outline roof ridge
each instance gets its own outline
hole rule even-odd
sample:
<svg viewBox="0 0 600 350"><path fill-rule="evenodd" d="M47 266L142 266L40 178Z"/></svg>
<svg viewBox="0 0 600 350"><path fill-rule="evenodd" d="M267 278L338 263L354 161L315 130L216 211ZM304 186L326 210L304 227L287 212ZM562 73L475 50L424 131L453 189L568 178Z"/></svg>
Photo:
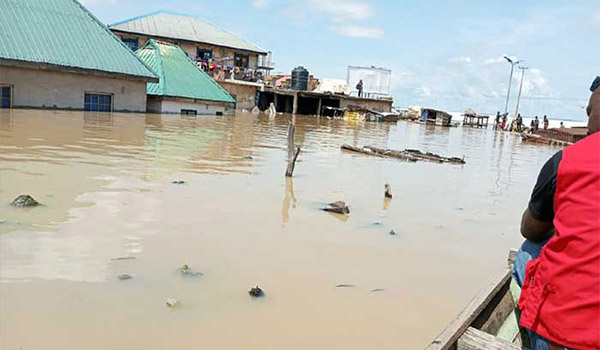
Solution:
<svg viewBox="0 0 600 350"><path fill-rule="evenodd" d="M119 38L102 22L78 0L70 0L78 6L94 21L101 26L103 30L109 34L112 37L123 47L132 55L136 58L136 60L142 64L155 78L157 78L152 69L135 54L128 46L124 44L120 38Z"/></svg>
<svg viewBox="0 0 600 350"><path fill-rule="evenodd" d="M166 76L164 68L164 64L158 43L153 39L149 39L146 45L146 46L150 46L152 47L157 60L157 69L159 70L158 74L160 75L159 78L159 90L166 92Z"/></svg>

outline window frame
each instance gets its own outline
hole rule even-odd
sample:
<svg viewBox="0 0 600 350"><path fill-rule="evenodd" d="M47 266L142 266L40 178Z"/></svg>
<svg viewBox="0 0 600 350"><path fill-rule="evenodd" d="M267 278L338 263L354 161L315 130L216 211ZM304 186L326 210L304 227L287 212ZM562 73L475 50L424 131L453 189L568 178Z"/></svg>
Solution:
<svg viewBox="0 0 600 350"><path fill-rule="evenodd" d="M197 47L196 56L197 60L205 62L213 58L213 49L212 49ZM205 54L209 53L207 54L209 54L207 58L206 58Z"/></svg>
<svg viewBox="0 0 600 350"><path fill-rule="evenodd" d="M114 103L114 94L105 92L86 91L84 94L84 105L83 110L87 112L107 112L109 113L113 111ZM105 99L107 96L109 99L109 103L101 102L102 100L106 101ZM102 106L108 106L108 111L104 108L99 108ZM87 100L89 95L89 101ZM95 108L93 107L95 104ZM89 108L86 106L90 106Z"/></svg>
<svg viewBox="0 0 600 350"><path fill-rule="evenodd" d="M250 65L250 55L248 54L242 54L234 53L234 67L245 68L243 69L248 69ZM239 65L239 62L237 61L242 61L244 58L246 61L245 65Z"/></svg>
<svg viewBox="0 0 600 350"><path fill-rule="evenodd" d="M198 111L194 109L180 109L180 114L183 115L192 115L194 116L198 115Z"/></svg>
<svg viewBox="0 0 600 350"><path fill-rule="evenodd" d="M0 84L0 109L12 109L13 107L14 90L14 86L9 84ZM9 92L8 107L4 107L3 104L4 97L3 94L3 90L7 87Z"/></svg>
<svg viewBox="0 0 600 350"><path fill-rule="evenodd" d="M139 39L137 38L122 38L121 41L129 48L133 51L136 51L138 48L139 50ZM129 44L132 44L134 42L135 40L135 49Z"/></svg>

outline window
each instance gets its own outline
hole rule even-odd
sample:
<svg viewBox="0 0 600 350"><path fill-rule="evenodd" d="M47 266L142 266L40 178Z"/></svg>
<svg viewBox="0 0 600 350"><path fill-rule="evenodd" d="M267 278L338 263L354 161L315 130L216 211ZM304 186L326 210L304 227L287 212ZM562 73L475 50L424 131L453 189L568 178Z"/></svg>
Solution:
<svg viewBox="0 0 600 350"><path fill-rule="evenodd" d="M0 85L0 99L1 97L0 104L0 108L11 108L12 106L12 86L3 85Z"/></svg>
<svg viewBox="0 0 600 350"><path fill-rule="evenodd" d="M234 66L242 68L249 68L249 56L247 55L243 55L235 54L234 57Z"/></svg>
<svg viewBox="0 0 600 350"><path fill-rule="evenodd" d="M197 115L197 110L185 109L181 109L180 114L185 115Z"/></svg>
<svg viewBox="0 0 600 350"><path fill-rule="evenodd" d="M90 93L85 93L84 100L84 111L91 111L108 112L112 111L112 94Z"/></svg>
<svg viewBox="0 0 600 350"><path fill-rule="evenodd" d="M197 60L202 61L207 61L213 57L213 53L211 49L207 49L197 48Z"/></svg>
<svg viewBox="0 0 600 350"><path fill-rule="evenodd" d="M129 47L132 51L136 51L138 48L138 39L128 38L123 38L122 41L125 45Z"/></svg>

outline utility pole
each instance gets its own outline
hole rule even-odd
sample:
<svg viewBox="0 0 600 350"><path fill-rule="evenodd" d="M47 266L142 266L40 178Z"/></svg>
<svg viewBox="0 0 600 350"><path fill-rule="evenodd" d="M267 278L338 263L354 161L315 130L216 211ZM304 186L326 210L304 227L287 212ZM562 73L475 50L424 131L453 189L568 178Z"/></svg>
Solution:
<svg viewBox="0 0 600 350"><path fill-rule="evenodd" d="M522 89L523 82L524 78L525 70L529 69L527 68L529 67L517 67L522 70L521 77L520 85L518 95L517 103L515 112L513 120L515 118L517 118L518 114L519 107Z"/></svg>
<svg viewBox="0 0 600 350"><path fill-rule="evenodd" d="M517 65L523 60L515 61L514 61L510 58L506 56L503 57L509 62L507 63L511 64L511 69L509 81L507 96L506 101L504 114L507 114L509 100L511 89L512 79L515 65Z"/></svg>

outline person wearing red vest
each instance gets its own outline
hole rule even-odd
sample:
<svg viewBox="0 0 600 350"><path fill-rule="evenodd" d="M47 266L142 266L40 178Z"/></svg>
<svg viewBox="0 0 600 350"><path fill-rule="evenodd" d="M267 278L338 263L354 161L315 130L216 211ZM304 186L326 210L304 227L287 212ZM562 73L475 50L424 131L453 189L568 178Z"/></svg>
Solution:
<svg viewBox="0 0 600 350"><path fill-rule="evenodd" d="M559 349L588 350L600 350L600 132L600 77L597 77L591 87L592 94L587 110L588 118L588 136L554 155L542 168L533 191L529 204L522 217L521 233L527 239L517 254L513 271L513 278L522 288L518 307L520 311L520 325L529 331L532 349L537 350Z"/></svg>

